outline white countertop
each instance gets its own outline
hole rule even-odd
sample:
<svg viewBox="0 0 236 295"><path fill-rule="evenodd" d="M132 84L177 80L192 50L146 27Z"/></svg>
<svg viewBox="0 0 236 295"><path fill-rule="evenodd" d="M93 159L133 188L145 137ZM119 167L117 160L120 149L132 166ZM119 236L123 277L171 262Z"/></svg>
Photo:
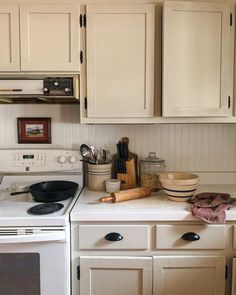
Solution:
<svg viewBox="0 0 236 295"><path fill-rule="evenodd" d="M86 188L84 188L71 213L71 221L150 221L196 221L197 219L191 215L191 204L184 202L177 202L171 201L161 192L156 193L149 197L117 203L99 203L98 200L100 197L110 195L104 192L99 192L91 191ZM199 185L197 193L204 192L216 192L229 193L232 198L236 198L236 185ZM236 221L236 206L226 211L226 221Z"/></svg>

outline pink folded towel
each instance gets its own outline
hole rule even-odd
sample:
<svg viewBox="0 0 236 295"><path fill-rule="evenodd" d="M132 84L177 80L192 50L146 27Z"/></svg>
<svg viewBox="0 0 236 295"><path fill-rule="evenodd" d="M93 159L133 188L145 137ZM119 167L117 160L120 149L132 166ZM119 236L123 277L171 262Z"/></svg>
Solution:
<svg viewBox="0 0 236 295"><path fill-rule="evenodd" d="M193 216L194 216L208 223L215 223L219 224L221 223L225 223L226 214L225 211L226 210L230 209L233 205L236 205L236 200L232 199L230 195L225 193L219 193L205 192L196 195L188 202L193 203L191 209Z"/></svg>

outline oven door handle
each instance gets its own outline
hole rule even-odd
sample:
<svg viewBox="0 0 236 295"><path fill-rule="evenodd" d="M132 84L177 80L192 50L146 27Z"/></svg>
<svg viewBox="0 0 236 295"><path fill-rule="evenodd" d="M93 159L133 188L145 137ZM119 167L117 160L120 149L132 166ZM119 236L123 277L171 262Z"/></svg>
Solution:
<svg viewBox="0 0 236 295"><path fill-rule="evenodd" d="M28 235L24 235L4 236L0 236L0 244L13 243L23 243L42 242L53 242L55 241L62 242L66 241L66 233L63 231L59 232L55 232L43 233Z"/></svg>

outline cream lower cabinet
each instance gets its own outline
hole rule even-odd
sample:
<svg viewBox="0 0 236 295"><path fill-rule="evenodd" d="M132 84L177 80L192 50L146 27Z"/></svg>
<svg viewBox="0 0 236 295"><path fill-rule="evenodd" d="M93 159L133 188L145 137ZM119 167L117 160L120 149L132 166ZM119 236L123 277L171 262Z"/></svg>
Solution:
<svg viewBox="0 0 236 295"><path fill-rule="evenodd" d="M80 283L80 294L87 295L152 295L152 259L149 257L103 257L99 256L95 257L82 257L80 259L80 270L81 274Z"/></svg>
<svg viewBox="0 0 236 295"><path fill-rule="evenodd" d="M162 256L152 257L138 257L90 256L84 256L80 257L80 295L173 295L225 295L225 257L184 256L180 256Z"/></svg>
<svg viewBox="0 0 236 295"><path fill-rule="evenodd" d="M86 110L86 118L113 118L152 117L154 114L154 15L154 5L101 5L86 5L86 12L87 23L86 28L86 53L87 69L81 70L82 75L86 81L86 93L81 95L87 97Z"/></svg>
<svg viewBox="0 0 236 295"><path fill-rule="evenodd" d="M197 223L191 224L178 222L171 224L165 223L155 224L154 222L138 223L97 222L85 223L72 222L72 295L200 295L236 295L235 286L231 294L231 263L234 252L231 243L232 225L209 225ZM226 263L228 267L228 277L226 280ZM233 285L236 280L233 276Z"/></svg>
<svg viewBox="0 0 236 295"><path fill-rule="evenodd" d="M172 1L165 1L164 5L163 24L163 116L168 117L208 117L212 116L216 117L232 115L233 85L233 55L234 33L233 17L234 11L230 4L224 3L215 3Z"/></svg>
<svg viewBox="0 0 236 295"><path fill-rule="evenodd" d="M225 257L213 257L191 256L180 256L161 256L153 258L154 265L153 280L153 295L203 295L225 295Z"/></svg>
<svg viewBox="0 0 236 295"><path fill-rule="evenodd" d="M231 295L236 295L236 258L233 258L232 274L232 291Z"/></svg>

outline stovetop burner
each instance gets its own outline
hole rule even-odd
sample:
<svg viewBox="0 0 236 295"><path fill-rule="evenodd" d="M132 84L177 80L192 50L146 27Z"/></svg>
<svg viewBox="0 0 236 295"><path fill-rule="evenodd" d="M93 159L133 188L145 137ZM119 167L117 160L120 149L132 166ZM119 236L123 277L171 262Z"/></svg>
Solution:
<svg viewBox="0 0 236 295"><path fill-rule="evenodd" d="M45 204L40 204L32 207L28 209L28 213L30 214L39 215L44 215L53 213L58 211L64 207L64 205L59 203L43 203Z"/></svg>

